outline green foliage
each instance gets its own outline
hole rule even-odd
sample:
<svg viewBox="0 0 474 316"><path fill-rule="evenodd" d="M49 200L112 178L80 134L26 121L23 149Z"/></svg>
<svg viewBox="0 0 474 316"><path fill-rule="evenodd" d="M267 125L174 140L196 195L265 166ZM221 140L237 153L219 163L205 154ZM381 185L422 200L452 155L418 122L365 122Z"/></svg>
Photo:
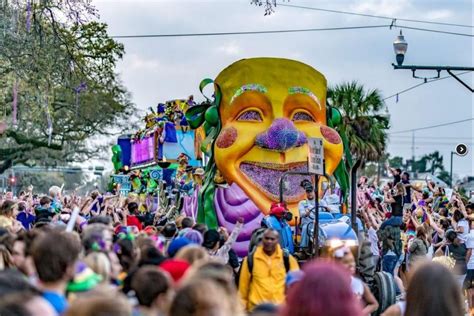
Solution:
<svg viewBox="0 0 474 316"><path fill-rule="evenodd" d="M99 156L102 151L90 145L91 140L99 141L108 136L118 134L129 128L130 116L134 116L135 108L130 99L130 95L120 82L115 72L116 61L124 55L123 45L116 42L107 35L107 25L95 21L95 10L88 1L75 1L45 0L40 2L34 2L31 8L31 28L27 29L27 10L17 4L1 3L0 28L9 31L0 33L0 110L9 128L0 136L0 173L15 163L22 163L32 165L38 162L45 163L80 161ZM16 81L18 85L18 104L17 125L12 124L12 114L13 86ZM48 119L52 122L51 142L49 142Z"/></svg>
<svg viewBox="0 0 474 316"><path fill-rule="evenodd" d="M30 185L34 186L34 192L38 193L47 194L50 187L54 185L59 186L64 182L64 190L73 190L77 188L83 184L84 180L84 176L82 172L69 173L61 172L42 172L38 173L26 172L17 172L16 174L17 182L18 180L16 189L18 193L23 190L26 191Z"/></svg>
<svg viewBox="0 0 474 316"><path fill-rule="evenodd" d="M434 175L439 173L445 170L443 163L443 157L437 150L432 153L426 154L419 159L414 161L412 168L414 172L421 173L430 173ZM412 165L411 161L408 161L409 165Z"/></svg>
<svg viewBox="0 0 474 316"><path fill-rule="evenodd" d="M359 160L363 163L370 161L378 161L383 157L387 141L387 131L389 128L389 116L381 114L384 104L381 94L378 90L374 90L366 91L363 85L354 81L349 83L344 83L328 88L327 97L328 104L340 110L342 115L342 124L336 127L339 133L347 136L351 153L355 161ZM353 166L346 166L350 169Z"/></svg>
<svg viewBox="0 0 474 316"><path fill-rule="evenodd" d="M449 172L442 170L437 175L438 178L443 181L450 186L452 186L451 179Z"/></svg>
<svg viewBox="0 0 474 316"><path fill-rule="evenodd" d="M365 176L370 179L371 178L376 177L378 174L378 164L376 163L368 163L360 170L360 174L363 176Z"/></svg>
<svg viewBox="0 0 474 316"><path fill-rule="evenodd" d="M393 168L399 168L403 169L407 167L414 173L429 173L436 176L446 183L450 185L450 177L449 173L445 169L443 163L443 156L437 151L427 154L423 155L420 159L416 160L412 164L411 160L407 160L404 164L403 158L398 156L393 157L388 159L389 166Z"/></svg>
<svg viewBox="0 0 474 316"><path fill-rule="evenodd" d="M396 157L390 158L388 160L389 166L393 168L403 168L404 166L403 161L403 157L398 156L394 156Z"/></svg>

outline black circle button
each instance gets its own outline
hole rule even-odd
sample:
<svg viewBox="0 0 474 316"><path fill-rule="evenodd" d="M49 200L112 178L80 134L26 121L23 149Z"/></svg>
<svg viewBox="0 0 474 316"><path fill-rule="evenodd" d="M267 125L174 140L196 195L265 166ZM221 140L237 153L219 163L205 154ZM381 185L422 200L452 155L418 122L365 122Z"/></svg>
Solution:
<svg viewBox="0 0 474 316"><path fill-rule="evenodd" d="M460 156L464 156L468 153L468 149L466 145L461 143L456 146L456 153Z"/></svg>

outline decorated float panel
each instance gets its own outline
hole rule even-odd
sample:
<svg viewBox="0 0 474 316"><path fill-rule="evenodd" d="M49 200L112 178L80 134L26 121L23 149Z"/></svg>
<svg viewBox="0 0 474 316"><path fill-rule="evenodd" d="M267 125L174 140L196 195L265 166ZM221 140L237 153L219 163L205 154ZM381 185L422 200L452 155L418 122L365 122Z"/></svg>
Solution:
<svg viewBox="0 0 474 316"><path fill-rule="evenodd" d="M116 175L112 177L114 185L127 183L126 176L132 185L121 188L123 194L127 193L125 188L129 188L129 192L142 193L153 193L157 186L157 181L162 179L171 184L173 176L176 170L179 157L185 155L190 166L200 166L202 157L200 150L196 150L202 137L203 132L199 129L194 130L190 129L183 112L194 105L192 97L185 99L173 100L158 104L156 110L151 108L144 120L146 126L132 135L123 135L118 139L117 144L112 147L112 160Z"/></svg>
<svg viewBox="0 0 474 316"><path fill-rule="evenodd" d="M155 153L157 144L156 145L155 136L153 132L139 140L135 140L132 144L131 149L131 162L132 166L140 165L152 162L154 162L156 159Z"/></svg>
<svg viewBox="0 0 474 316"><path fill-rule="evenodd" d="M130 142L132 135L121 135L118 139L117 141L117 145L119 145L121 150L121 163L125 166L130 166L131 160L131 142Z"/></svg>
<svg viewBox="0 0 474 316"><path fill-rule="evenodd" d="M245 221L244 229L238 239L235 250L241 255L246 253L251 234L259 226L264 215L268 213L271 204L278 201L278 189L279 179L285 171L307 171L308 138L313 137L323 138L326 172L329 176L334 173L342 190L347 190L348 176L341 161L344 149L343 140L333 127L341 122L340 113L335 109L326 107L326 79L322 74L310 66L294 60L274 58L253 58L238 61L229 66L220 73L215 80L204 79L200 87L202 92L206 85L213 84L214 88L213 99L189 109L185 115L191 128L203 127L205 135L201 148L210 159L206 167L206 176L202 188L194 197L195 209L189 205L184 210L197 209L197 220L211 227L224 226L231 231L239 217L243 217ZM289 210L298 217L297 203L306 197L300 182L306 178L302 176L289 177L284 199Z"/></svg>

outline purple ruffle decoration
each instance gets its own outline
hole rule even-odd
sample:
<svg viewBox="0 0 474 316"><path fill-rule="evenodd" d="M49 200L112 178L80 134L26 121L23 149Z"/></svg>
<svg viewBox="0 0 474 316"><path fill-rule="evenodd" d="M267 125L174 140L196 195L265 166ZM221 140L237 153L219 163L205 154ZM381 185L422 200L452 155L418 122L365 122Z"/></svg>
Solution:
<svg viewBox="0 0 474 316"><path fill-rule="evenodd" d="M186 216L193 218L195 220L197 219L198 205L198 196L200 188L198 187L199 188L195 188L194 193L190 196L185 196L184 199L183 210Z"/></svg>
<svg viewBox="0 0 474 316"><path fill-rule="evenodd" d="M239 217L243 217L245 223L241 232L233 248L240 257L247 255L249 242L253 231L260 227L263 216L261 211L236 183L233 183L229 188L216 188L214 203L219 225L225 227L230 232L233 230L236 222Z"/></svg>
<svg viewBox="0 0 474 316"><path fill-rule="evenodd" d="M233 248L240 257L247 255L249 242L253 231L260 227L263 215L259 209L237 184L233 183L229 188L216 188L214 203L215 208L219 225L224 227L230 232L233 230L238 218L243 217L245 224L237 240L234 244ZM183 210L186 215L196 219L198 207L198 190L195 190L194 195L185 197Z"/></svg>

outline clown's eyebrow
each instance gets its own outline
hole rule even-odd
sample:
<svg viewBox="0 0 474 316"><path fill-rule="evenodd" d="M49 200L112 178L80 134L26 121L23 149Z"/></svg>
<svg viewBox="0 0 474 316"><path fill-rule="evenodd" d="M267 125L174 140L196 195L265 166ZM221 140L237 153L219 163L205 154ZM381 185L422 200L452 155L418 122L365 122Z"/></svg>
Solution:
<svg viewBox="0 0 474 316"><path fill-rule="evenodd" d="M304 94L308 96L314 100L317 104L318 105L320 110L321 110L321 105L319 100L315 94L310 90L307 88L296 86L295 87L291 87L287 90L290 95L295 94Z"/></svg>
<svg viewBox="0 0 474 316"><path fill-rule="evenodd" d="M267 93L267 88L262 85L253 83L249 84L246 84L241 87L235 91L235 92L231 99L230 103L232 103L234 100L236 98L242 94L247 91L256 91L262 93Z"/></svg>

